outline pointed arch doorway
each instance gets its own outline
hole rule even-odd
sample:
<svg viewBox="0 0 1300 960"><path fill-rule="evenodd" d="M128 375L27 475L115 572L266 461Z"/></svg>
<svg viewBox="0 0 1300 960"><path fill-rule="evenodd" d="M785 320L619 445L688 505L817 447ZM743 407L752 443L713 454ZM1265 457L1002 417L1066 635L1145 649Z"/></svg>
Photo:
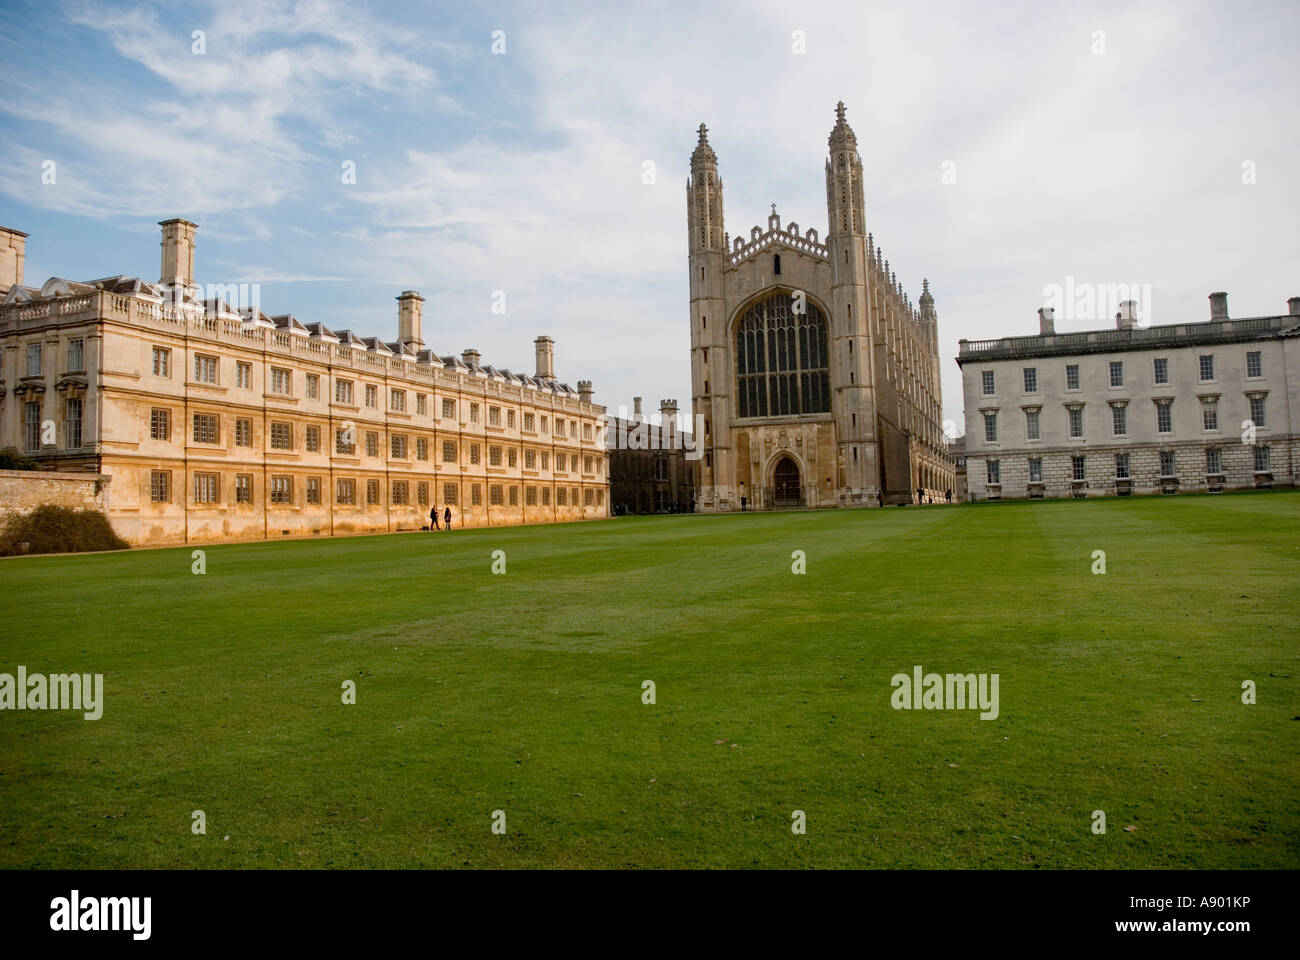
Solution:
<svg viewBox="0 0 1300 960"><path fill-rule="evenodd" d="M788 456L784 456L776 463L773 474L773 492L774 506L779 507L799 506L802 502L800 472L796 463Z"/></svg>

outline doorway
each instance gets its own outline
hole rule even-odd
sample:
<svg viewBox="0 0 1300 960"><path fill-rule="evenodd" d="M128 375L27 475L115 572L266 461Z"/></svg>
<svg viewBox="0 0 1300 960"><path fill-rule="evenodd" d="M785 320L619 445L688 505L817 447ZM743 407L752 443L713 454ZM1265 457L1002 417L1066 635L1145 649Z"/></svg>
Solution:
<svg viewBox="0 0 1300 960"><path fill-rule="evenodd" d="M799 468L789 456L780 458L774 470L774 505L778 507L799 506L802 502Z"/></svg>

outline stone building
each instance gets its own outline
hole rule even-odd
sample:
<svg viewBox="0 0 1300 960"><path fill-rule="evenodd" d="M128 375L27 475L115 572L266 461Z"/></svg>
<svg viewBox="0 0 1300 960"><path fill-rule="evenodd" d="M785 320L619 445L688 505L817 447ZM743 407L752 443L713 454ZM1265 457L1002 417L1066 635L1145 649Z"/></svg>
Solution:
<svg viewBox="0 0 1300 960"><path fill-rule="evenodd" d="M1296 435L1300 420L1300 297L1288 300L1288 314L1236 319L1228 317L1227 294L1213 293L1209 321L1138 328L1134 301L1122 303L1115 329L1056 334L1052 308L1039 310L1040 334L983 341L960 340L958 361L963 376L968 483L972 500L1097 496L1200 491L1296 485Z"/></svg>
<svg viewBox="0 0 1300 960"><path fill-rule="evenodd" d="M875 505L879 494L886 503L911 501L918 487L937 497L953 486L953 469L943 444L936 309L927 280L914 307L866 226L862 162L841 102L830 138L825 170L829 231L823 244L817 230L782 222L774 207L765 230L755 225L746 237L731 238L724 228L723 189L716 156L702 124L687 186L693 410L704 426L696 486L702 512L738 510L744 497L753 507Z"/></svg>
<svg viewBox="0 0 1300 960"><path fill-rule="evenodd" d="M949 439L947 448L949 456L954 464L954 484L952 489L953 501L961 503L969 501L969 493L967 481L966 446L965 436Z"/></svg>
<svg viewBox="0 0 1300 960"><path fill-rule="evenodd" d="M693 464L688 457L695 445L691 433L679 430L677 400L661 400L659 423L650 422L642 412L642 397L635 397L631 419L609 417L606 438L609 460L611 512L625 514L690 512L694 501Z"/></svg>
<svg viewBox="0 0 1300 960"><path fill-rule="evenodd" d="M162 222L162 275L158 284L125 275L78 283L53 277L39 288L23 285L26 234L0 229L0 448L13 447L50 470L99 472L112 478L110 519L121 536L136 544L417 529L428 523L429 509L451 507L455 526L554 522L607 516L608 474L601 436L604 408L594 403L590 381L579 381L577 391L555 378L553 340L537 337L532 376L484 364L476 350L443 356L424 346L421 295L408 289L397 298L397 339L389 342L228 303L223 290L205 297L193 278L196 225L176 218Z"/></svg>

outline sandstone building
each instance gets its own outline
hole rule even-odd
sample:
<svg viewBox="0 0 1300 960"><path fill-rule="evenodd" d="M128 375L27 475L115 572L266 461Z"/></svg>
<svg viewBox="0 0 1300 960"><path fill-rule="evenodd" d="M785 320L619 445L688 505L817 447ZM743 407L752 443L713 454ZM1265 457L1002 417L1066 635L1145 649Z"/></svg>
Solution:
<svg viewBox="0 0 1300 960"><path fill-rule="evenodd" d="M111 477L109 517L120 536L136 544L417 529L428 523L429 509L451 507L455 527L574 520L608 515L608 473L602 434L604 408L594 403L591 382L581 380L576 391L555 377L553 340L536 338L536 372L530 376L484 364L475 350L443 356L424 346L421 295L408 289L397 298L397 338L392 342L229 304L223 295L204 297L193 278L196 224L174 218L162 222L162 272L159 284L126 275L78 283L53 277L39 288L23 285L26 233L0 229L0 448L12 447L52 471L94 471Z"/></svg>
<svg viewBox="0 0 1300 960"><path fill-rule="evenodd" d="M815 228L802 233L797 222L783 224L774 207L765 230L755 225L748 236L731 238L724 227L723 192L717 158L701 125L687 186L693 412L703 420L703 451L695 484L701 512L739 510L744 497L754 507L871 505L912 500L918 487L939 498L953 485L953 468L943 442L936 310L927 280L916 307L904 293L865 223L862 162L841 102L829 141L830 155L825 167L829 229L823 244Z"/></svg>
<svg viewBox="0 0 1300 960"><path fill-rule="evenodd" d="M964 390L968 484L972 500L1169 493L1296 485L1297 431L1300 427L1300 298L1291 298L1287 315L1230 319L1226 293L1213 293L1209 321L1138 328L1134 301L1122 303L1115 329L1057 334L1052 308L1039 310L1040 335L958 343Z"/></svg>

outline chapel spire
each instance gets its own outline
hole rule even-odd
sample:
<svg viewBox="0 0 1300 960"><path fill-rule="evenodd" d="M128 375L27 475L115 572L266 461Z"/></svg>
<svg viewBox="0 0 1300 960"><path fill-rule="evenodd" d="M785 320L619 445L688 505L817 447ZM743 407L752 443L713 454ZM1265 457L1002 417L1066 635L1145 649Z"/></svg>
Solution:
<svg viewBox="0 0 1300 960"><path fill-rule="evenodd" d="M846 109L843 101L838 101L836 108L836 115L837 121L828 139L828 144L832 153L842 150L851 150L856 152L857 146L856 136L846 119Z"/></svg>
<svg viewBox="0 0 1300 960"><path fill-rule="evenodd" d="M702 122L698 129L698 143L691 156L691 166L693 171L699 168L709 168L716 169L717 157L707 139L708 127Z"/></svg>
<svg viewBox="0 0 1300 960"><path fill-rule="evenodd" d="M826 164L827 196L829 228L828 235L844 234L865 235L862 177L862 163L858 153L856 136L847 122L844 102L840 101L836 107L837 121L828 138L829 156Z"/></svg>
<svg viewBox="0 0 1300 960"><path fill-rule="evenodd" d="M717 170L717 157L707 138L708 128L702 122L698 128L698 142L690 158L690 175L687 182L688 225L691 250L723 250L725 245L723 217L722 182Z"/></svg>

